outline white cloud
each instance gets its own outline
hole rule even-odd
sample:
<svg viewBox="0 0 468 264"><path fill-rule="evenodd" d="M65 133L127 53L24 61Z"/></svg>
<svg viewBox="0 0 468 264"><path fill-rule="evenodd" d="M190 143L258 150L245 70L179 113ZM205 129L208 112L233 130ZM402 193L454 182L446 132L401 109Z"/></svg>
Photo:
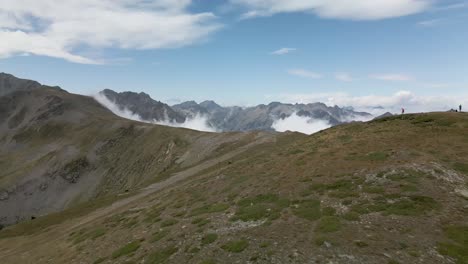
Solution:
<svg viewBox="0 0 468 264"><path fill-rule="evenodd" d="M279 49L275 51L271 52L271 54L276 55L283 55L296 51L296 49L294 48L283 48Z"/></svg>
<svg viewBox="0 0 468 264"><path fill-rule="evenodd" d="M229 0L232 4L245 7L248 10L243 14L243 18L249 18L261 16L269 16L280 13L286 13L299 12L312 13L322 17L331 18L361 20L376 20L409 15L419 13L428 9L434 0L286 0Z"/></svg>
<svg viewBox="0 0 468 264"><path fill-rule="evenodd" d="M389 81L408 81L412 80L412 77L409 76L404 74L378 74L374 75L371 75L370 78L378 80Z"/></svg>
<svg viewBox="0 0 468 264"><path fill-rule="evenodd" d="M187 9L192 0L64 0L60 1L52 0L0 0L0 57L6 57L23 53L60 58L77 63L98 64L104 61L99 59L80 56L78 52L84 48L98 49L105 48L136 49L148 49L173 48L191 44L204 39L220 27L212 13L200 13L192 14Z"/></svg>
<svg viewBox="0 0 468 264"><path fill-rule="evenodd" d="M353 80L352 76L348 73L336 73L335 76L336 79L344 82L349 82L353 81Z"/></svg>
<svg viewBox="0 0 468 264"><path fill-rule="evenodd" d="M430 19L432 20L427 20L418 22L417 25L425 27L430 27L438 24L439 22L440 24L441 19Z"/></svg>
<svg viewBox="0 0 468 264"><path fill-rule="evenodd" d="M306 134L312 134L317 132L331 127L328 121L316 119L312 119L308 117L299 116L294 112L292 115L283 119L276 119L272 125L272 128L279 132L292 131L298 132Z"/></svg>
<svg viewBox="0 0 468 264"><path fill-rule="evenodd" d="M267 97L269 100L282 101L288 103L307 103L322 102L330 106L338 105L342 107L347 106L351 106L360 111L365 111L375 115L380 115L387 111L397 113L403 106L409 112L447 111L452 108L456 108L459 104L468 105L468 94L464 94L456 96L432 95L419 95L410 91L402 90L390 95L378 95L356 96L352 96L346 93L327 93L305 94L289 94L271 95Z"/></svg>
<svg viewBox="0 0 468 264"><path fill-rule="evenodd" d="M95 100L108 109L116 115L124 118L136 121L167 126L185 128L201 131L210 132L217 132L217 129L209 125L206 117L202 116L195 116L194 118L186 119L185 123L180 123L168 121L144 120L139 115L134 113L126 108L122 108L107 98L106 96L101 93L97 93L92 96Z"/></svg>
<svg viewBox="0 0 468 264"><path fill-rule="evenodd" d="M187 120L183 123L172 122L164 121L153 122L153 123L166 126L177 127L186 128L200 131L209 132L218 132L218 130L209 125L208 124L208 118L205 116L199 115L195 116L196 117L185 119Z"/></svg>
<svg viewBox="0 0 468 264"><path fill-rule="evenodd" d="M314 79L318 79L322 78L322 75L318 73L310 71L303 69L292 69L287 71L290 75L293 75L301 77Z"/></svg>
<svg viewBox="0 0 468 264"><path fill-rule="evenodd" d="M141 122L145 122L144 121L139 115L132 112L129 109L125 108L121 108L116 104L107 98L104 94L100 93L97 93L92 96L95 100L115 114L115 115L128 119Z"/></svg>

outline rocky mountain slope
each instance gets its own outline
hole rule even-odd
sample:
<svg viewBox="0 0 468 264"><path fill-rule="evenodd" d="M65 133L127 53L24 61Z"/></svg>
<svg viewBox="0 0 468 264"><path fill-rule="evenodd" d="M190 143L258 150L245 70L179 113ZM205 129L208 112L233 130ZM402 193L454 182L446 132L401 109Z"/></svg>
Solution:
<svg viewBox="0 0 468 264"><path fill-rule="evenodd" d="M220 131L252 131L256 130L273 131L272 125L277 120L287 118L294 114L316 120L322 120L329 123L332 126L356 120L360 121L373 119L370 114L363 112L356 112L351 108L329 107L322 103L304 104L286 104L275 102L265 105L244 108L236 106L230 107L223 107L212 101L204 101L199 104L194 101L189 101L174 105L170 108L181 116L179 119L170 118L170 121L175 121L181 123L182 118L189 119L206 117L208 125ZM117 99L114 94L117 94L109 89L102 92L113 102L123 109L125 108L147 120L152 121L147 117L156 116L164 116L164 113L170 113L169 106L163 108L156 108L146 104L143 104L139 101L146 100L151 100L147 94L141 93L140 94L127 92L122 94L131 94L132 98L122 96Z"/></svg>
<svg viewBox="0 0 468 264"><path fill-rule="evenodd" d="M47 96L56 96L64 100L60 111L51 111L45 119L21 123L18 127L28 128L28 123L35 122L33 128L68 120L63 134L36 129L15 141L10 136L20 134L7 126L10 119L2 121L1 154L2 178L14 183L31 176L34 167L54 168L55 181L64 183L69 176L78 175L76 182L64 184L54 192L74 186L83 193L94 185L86 183L100 178L99 195L70 205L66 210L10 226L0 231L0 259L5 263L319 263L468 263L468 113L433 113L385 117L365 123L352 123L337 126L309 136L297 133L224 133L214 134L156 126L121 119L111 114L91 99L55 90L41 89L36 91L15 93L6 97L15 114L34 97L40 106L47 105ZM73 146L86 156L87 166L80 162L68 168L61 148L44 157L49 147L58 145ZM27 116L43 115L42 111L35 110ZM63 166L53 164L63 159ZM78 117L90 117L88 122ZM9 170L9 164L14 164L14 170ZM19 206L27 200L17 200ZM164 170L159 160L168 167ZM174 161L165 164L165 158ZM22 190L17 195L29 193Z"/></svg>
<svg viewBox="0 0 468 264"><path fill-rule="evenodd" d="M18 79L4 74L0 79L3 89L10 92L0 98L0 225L8 225L49 213L60 211L73 205L104 195L123 192L163 178L172 170L193 165L212 155L219 154L222 147L247 143L256 135L238 134L220 135L134 122L117 117L92 98L68 93L60 89L41 85L36 82Z"/></svg>
<svg viewBox="0 0 468 264"><path fill-rule="evenodd" d="M170 106L161 102L153 100L148 94L141 92L142 93L126 92L118 93L113 91L109 89L104 89L106 90L101 91L101 94L107 97L110 101L115 103L121 110L126 109L130 111L139 115L143 120L154 121L162 121L183 123L185 120L185 116L180 114L172 109Z"/></svg>

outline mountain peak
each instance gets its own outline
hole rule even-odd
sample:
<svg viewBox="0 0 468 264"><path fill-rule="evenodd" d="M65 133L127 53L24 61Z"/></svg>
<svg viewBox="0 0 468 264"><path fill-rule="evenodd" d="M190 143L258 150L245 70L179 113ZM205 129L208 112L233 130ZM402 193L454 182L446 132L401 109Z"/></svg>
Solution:
<svg viewBox="0 0 468 264"><path fill-rule="evenodd" d="M39 88L42 86L40 83L31 80L18 78L13 75L6 73L2 72L1 74L0 72L0 96L2 96L16 91L23 90L31 90Z"/></svg>

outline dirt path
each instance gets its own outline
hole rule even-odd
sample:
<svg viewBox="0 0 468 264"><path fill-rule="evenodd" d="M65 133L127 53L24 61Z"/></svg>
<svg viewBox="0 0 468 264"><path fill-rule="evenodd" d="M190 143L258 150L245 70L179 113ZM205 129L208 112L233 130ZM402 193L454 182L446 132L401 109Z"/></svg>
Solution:
<svg viewBox="0 0 468 264"><path fill-rule="evenodd" d="M251 148L253 146L265 142L264 140L259 142L255 141L216 158L208 160L197 165L180 172L176 173L167 179L150 185L144 188L138 193L130 197L119 200L107 207L99 209L86 216L70 228L72 229L84 225L97 219L108 215L112 212L154 193L197 174L202 171L223 162L227 161Z"/></svg>
<svg viewBox="0 0 468 264"><path fill-rule="evenodd" d="M14 257L16 259L20 255L24 256L29 254L28 252L35 249L38 243L41 245L44 243L50 242L49 240L52 236L56 242L59 237L66 236L72 230L80 226L88 224L102 217L106 217L112 213L125 207L147 196L155 193L161 190L172 186L195 175L204 170L214 166L220 163L225 162L257 145L275 140L275 138L270 136L260 136L257 139L250 143L218 157L206 161L182 171L176 173L167 179L150 185L142 189L136 195L119 200L108 206L100 208L92 212L85 216L78 218L76 221L72 219L71 225L62 224L56 227L52 230L53 235L44 233L34 237L29 237L26 241L18 237L10 238L17 242L14 248L12 248L0 250L0 258ZM7 240L6 238L3 242Z"/></svg>

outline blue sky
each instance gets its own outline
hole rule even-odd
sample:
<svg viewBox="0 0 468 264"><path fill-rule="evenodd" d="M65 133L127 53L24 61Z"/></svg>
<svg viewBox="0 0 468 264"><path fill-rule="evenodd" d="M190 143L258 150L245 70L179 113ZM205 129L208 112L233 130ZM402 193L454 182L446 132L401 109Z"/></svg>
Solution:
<svg viewBox="0 0 468 264"><path fill-rule="evenodd" d="M77 1L67 0L55 10L43 12L44 5L50 0L34 1L20 6L11 0L0 3L0 71L62 87L74 93L91 94L106 88L122 91L144 91L156 99L171 103L191 99L197 100L212 99L226 105L234 104L249 105L273 101L296 102L324 101L330 104L351 105L358 107L381 105L398 108L403 105L419 110L425 104L436 109L466 102L468 97L468 1L392 0L358 1L340 0L335 1L309 0L280 1L236 0L225 1L179 0L175 1L161 0L150 1L153 5L145 6L145 1L133 1L135 5L129 5L127 0L93 2L98 0ZM65 12L71 12L79 24L70 24ZM84 9L88 8L92 11L82 15L72 12L77 8ZM108 20L101 19L107 15L116 17ZM110 15L106 13L109 8L115 12Z"/></svg>

